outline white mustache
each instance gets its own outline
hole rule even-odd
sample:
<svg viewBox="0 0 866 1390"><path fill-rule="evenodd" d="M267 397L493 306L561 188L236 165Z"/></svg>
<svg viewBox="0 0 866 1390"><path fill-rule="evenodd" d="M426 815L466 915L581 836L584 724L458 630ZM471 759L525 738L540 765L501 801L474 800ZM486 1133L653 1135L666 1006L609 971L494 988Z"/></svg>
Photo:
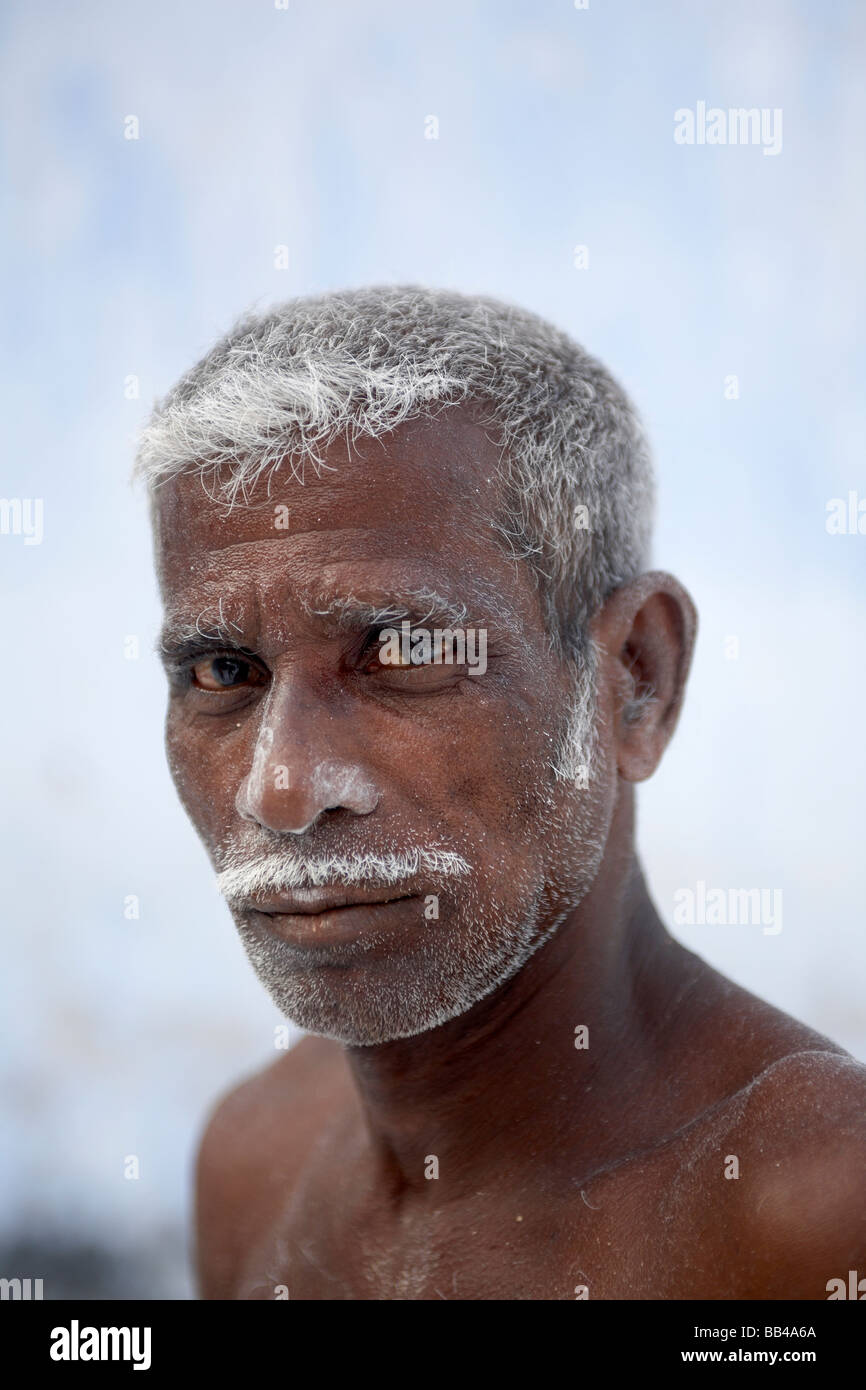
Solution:
<svg viewBox="0 0 866 1390"><path fill-rule="evenodd" d="M232 859L216 877L218 890L229 902L240 901L265 892L311 887L368 883L392 885L413 877L423 870L437 878L462 876L472 871L469 863L456 852L436 849L421 849L381 855L373 853L317 856L303 854L289 848L254 859Z"/></svg>

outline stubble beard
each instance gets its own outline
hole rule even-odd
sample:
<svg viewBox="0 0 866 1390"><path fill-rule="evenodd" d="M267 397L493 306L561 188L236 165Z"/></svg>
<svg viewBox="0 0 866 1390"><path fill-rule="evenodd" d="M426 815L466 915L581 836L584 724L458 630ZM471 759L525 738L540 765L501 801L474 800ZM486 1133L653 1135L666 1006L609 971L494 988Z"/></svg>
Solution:
<svg viewBox="0 0 866 1390"><path fill-rule="evenodd" d="M420 910L417 931L407 945L405 935L391 937L389 947L377 933L341 947L296 947L256 929L242 913L233 912L243 946L254 971L282 1015L303 1030L353 1046L374 1046L427 1032L461 1015L512 979L585 897L594 882L604 854L607 829L600 804L601 758L595 733L594 672L587 672L578 684L552 761L538 769L531 796L536 806L536 852L515 880L514 861L505 844L499 873L482 876L475 870L440 894L440 917L429 921ZM588 786L577 790L569 779L578 767L592 767ZM471 846L455 847L472 863ZM507 899L500 890L500 883L508 883ZM539 858L538 841L548 847Z"/></svg>

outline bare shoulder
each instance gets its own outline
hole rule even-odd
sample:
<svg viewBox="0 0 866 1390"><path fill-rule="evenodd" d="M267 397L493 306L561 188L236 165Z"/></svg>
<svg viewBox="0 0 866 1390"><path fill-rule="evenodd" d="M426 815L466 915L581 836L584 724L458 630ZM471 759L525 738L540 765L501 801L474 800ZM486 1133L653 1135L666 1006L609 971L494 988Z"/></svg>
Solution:
<svg viewBox="0 0 866 1390"><path fill-rule="evenodd" d="M697 1127L690 1151L711 1159L705 1171L704 1197L709 1183L724 1214L725 1249L736 1254L731 1271L736 1280L727 1296L778 1299L826 1299L834 1279L847 1279L850 1269L866 1280L866 1067L847 1054L836 1050L800 1050L776 1059Z"/></svg>
<svg viewBox="0 0 866 1390"><path fill-rule="evenodd" d="M773 1128L799 1135L830 1124L837 1132L866 1123L866 1066L841 1049L826 1047L799 1050L777 1058L754 1078L741 1094L762 1113Z"/></svg>
<svg viewBox="0 0 866 1390"><path fill-rule="evenodd" d="M351 1092L341 1047L330 1040L308 1036L263 1069L237 1083L214 1103L206 1118L197 1155L195 1178L196 1261L201 1298L228 1298L240 1258L291 1185L324 1120Z"/></svg>
<svg viewBox="0 0 866 1390"><path fill-rule="evenodd" d="M779 1169L786 1168L793 1182L799 1184L805 1205L806 1187L811 1194L809 1205L815 1213L828 1213L835 1205L844 1207L848 1222L865 1213L866 1191L866 1066L842 1051L801 1051L779 1059L758 1076L740 1097L745 1103L743 1119L761 1147L775 1149Z"/></svg>

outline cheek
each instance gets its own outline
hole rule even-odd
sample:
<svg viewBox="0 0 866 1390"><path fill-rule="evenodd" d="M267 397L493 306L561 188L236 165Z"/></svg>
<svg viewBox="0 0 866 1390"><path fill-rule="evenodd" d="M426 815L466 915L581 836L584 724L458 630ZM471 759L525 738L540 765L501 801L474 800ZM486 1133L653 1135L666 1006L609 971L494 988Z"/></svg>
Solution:
<svg viewBox="0 0 866 1390"><path fill-rule="evenodd" d="M517 849L520 863L534 873L540 869L549 891L556 895L561 887L568 896L577 882L583 893L587 877L595 874L603 856L617 800L618 783L615 758L610 748L604 721L599 728L598 713L589 717L596 733L580 735L585 752L579 760L584 775L571 780L556 775L554 768L560 765L572 710L570 701L557 698L532 710L521 724L509 725L500 741L501 753L497 774L500 784L502 831L508 842L506 862L511 872L512 852Z"/></svg>
<svg viewBox="0 0 866 1390"><path fill-rule="evenodd" d="M170 706L166 716L165 731L165 746L168 768L181 803L194 826L206 843L215 842L226 833L236 816L235 803L239 749L229 735L204 734L195 730Z"/></svg>
<svg viewBox="0 0 866 1390"><path fill-rule="evenodd" d="M547 827L556 808L554 778L550 765L550 743L537 713L499 704L458 729L452 723L433 756L430 782L414 787L414 800L420 815L439 820L464 844L474 846L475 857L500 866L509 864L515 869L538 861Z"/></svg>

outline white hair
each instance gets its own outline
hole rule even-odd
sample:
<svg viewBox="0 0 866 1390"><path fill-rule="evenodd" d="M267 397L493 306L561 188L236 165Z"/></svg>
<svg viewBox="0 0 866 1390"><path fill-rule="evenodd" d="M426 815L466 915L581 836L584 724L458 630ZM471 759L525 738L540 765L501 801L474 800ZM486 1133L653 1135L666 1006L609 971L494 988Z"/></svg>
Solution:
<svg viewBox="0 0 866 1390"><path fill-rule="evenodd" d="M275 851L253 860L242 854L233 855L217 875L217 888L230 901L242 901L247 897L270 890L373 883L385 885L399 884L423 871L441 878L461 876L470 873L470 865L462 856L452 851L436 849L418 849L411 851L341 855L315 855L298 849L284 846L279 852Z"/></svg>
<svg viewBox="0 0 866 1390"><path fill-rule="evenodd" d="M646 567L652 520L653 484L649 450L633 405L605 368L562 332L534 314L494 299L414 286L377 286L291 300L264 314L247 314L158 402L141 438L135 468L152 489L181 473L197 472L228 507L245 498L258 479L283 466L302 478L305 465L321 469L324 451L336 438L380 437L403 423L460 403L473 403L484 426L496 432L506 496L506 514L493 519L498 532L535 571L548 633L556 650L571 655L586 654L585 625L611 591Z"/></svg>

